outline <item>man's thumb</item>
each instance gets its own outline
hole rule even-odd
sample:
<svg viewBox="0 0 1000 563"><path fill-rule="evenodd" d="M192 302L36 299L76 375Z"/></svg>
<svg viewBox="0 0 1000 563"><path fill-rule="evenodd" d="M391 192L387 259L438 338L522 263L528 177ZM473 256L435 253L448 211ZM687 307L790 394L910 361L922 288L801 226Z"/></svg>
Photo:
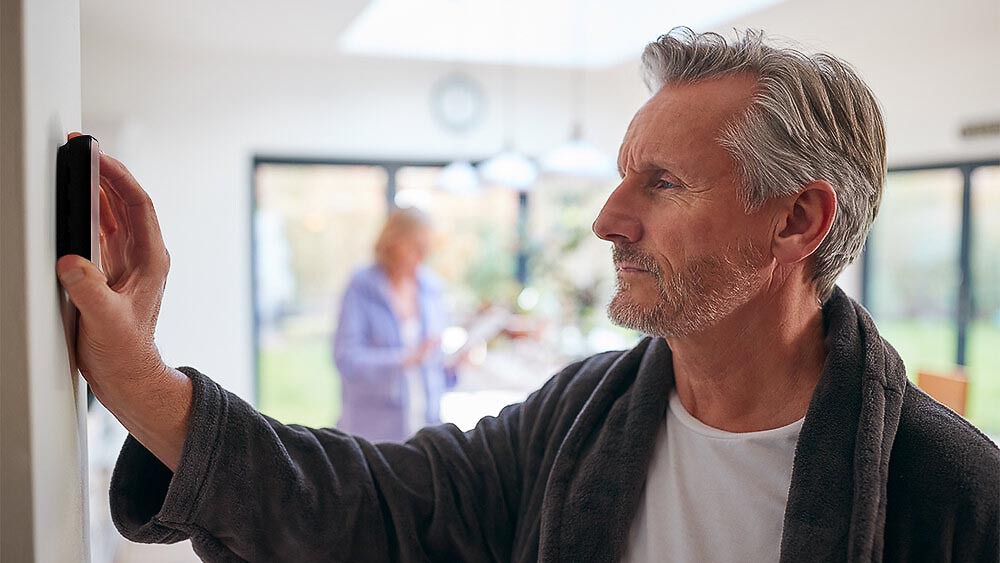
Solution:
<svg viewBox="0 0 1000 563"><path fill-rule="evenodd" d="M56 270L58 278L68 294L71 300L84 316L101 316L106 313L112 292L108 286L106 276L90 261L82 257L74 255L67 255L57 261Z"/></svg>

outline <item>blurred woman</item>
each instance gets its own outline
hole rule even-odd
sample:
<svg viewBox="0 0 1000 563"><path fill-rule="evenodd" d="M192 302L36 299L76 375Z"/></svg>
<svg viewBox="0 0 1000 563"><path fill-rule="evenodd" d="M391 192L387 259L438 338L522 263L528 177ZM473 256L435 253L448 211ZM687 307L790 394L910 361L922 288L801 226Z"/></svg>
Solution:
<svg viewBox="0 0 1000 563"><path fill-rule="evenodd" d="M446 368L439 344L447 319L439 280L423 263L430 245L431 231L428 216L416 209L394 209L383 227L374 248L375 262L354 273L343 296L338 324L334 338L334 360L341 375L343 408L338 427L343 431L361 436L372 441L401 441L425 425L439 422L440 398L446 388L454 384L454 374Z"/></svg>

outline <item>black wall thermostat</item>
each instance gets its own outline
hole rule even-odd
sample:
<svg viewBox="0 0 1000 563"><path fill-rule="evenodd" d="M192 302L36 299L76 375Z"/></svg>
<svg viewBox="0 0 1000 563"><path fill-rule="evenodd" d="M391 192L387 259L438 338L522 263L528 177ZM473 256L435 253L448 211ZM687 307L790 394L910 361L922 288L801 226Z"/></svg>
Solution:
<svg viewBox="0 0 1000 563"><path fill-rule="evenodd" d="M100 268L99 224L99 212L100 208L99 189L100 176L99 171L99 145L96 139L88 135L81 135L73 138L58 149L56 181L57 185L56 208L57 222L57 258L69 254L75 254L91 260Z"/></svg>
<svg viewBox="0 0 1000 563"><path fill-rule="evenodd" d="M56 159L56 239L57 259L68 254L75 254L90 260L100 269L100 153L98 141L89 135L79 135L72 138L58 149ZM61 306L71 373L76 374L78 370L75 351L78 317L77 311L65 292L61 292ZM94 395L86 383L86 404L89 409L94 402Z"/></svg>

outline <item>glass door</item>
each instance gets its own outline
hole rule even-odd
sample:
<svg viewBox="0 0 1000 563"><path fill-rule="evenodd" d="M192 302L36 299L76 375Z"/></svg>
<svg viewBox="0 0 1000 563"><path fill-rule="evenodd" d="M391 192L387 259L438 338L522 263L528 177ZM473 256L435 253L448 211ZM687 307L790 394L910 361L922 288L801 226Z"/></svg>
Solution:
<svg viewBox="0 0 1000 563"><path fill-rule="evenodd" d="M971 275L972 313L968 336L966 359L970 390L968 416L973 423L991 435L1000 435L1000 219L1000 166L982 166L973 171L971 180Z"/></svg>
<svg viewBox="0 0 1000 563"><path fill-rule="evenodd" d="M335 426L340 414L339 378L332 360L331 337L342 293L353 270L371 260L373 243L386 216L388 177L385 167L370 165L296 164L261 163L255 168L254 265L259 410L285 423L297 423L320 427Z"/></svg>

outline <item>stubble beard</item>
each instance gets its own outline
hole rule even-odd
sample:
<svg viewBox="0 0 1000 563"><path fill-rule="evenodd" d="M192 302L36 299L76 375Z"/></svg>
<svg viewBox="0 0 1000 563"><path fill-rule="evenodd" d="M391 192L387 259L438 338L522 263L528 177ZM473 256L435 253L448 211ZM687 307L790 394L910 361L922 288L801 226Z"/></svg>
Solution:
<svg viewBox="0 0 1000 563"><path fill-rule="evenodd" d="M697 257L669 276L663 276L662 270L653 258L639 249L616 245L613 249L614 262L627 261L638 265L649 272L658 295L653 304L637 302L631 292L632 281L620 274L617 279L617 290L607 308L609 318L618 325L650 335L668 338L702 333L751 299L756 287L757 272L761 262L760 253L748 242L726 250L720 254Z"/></svg>

